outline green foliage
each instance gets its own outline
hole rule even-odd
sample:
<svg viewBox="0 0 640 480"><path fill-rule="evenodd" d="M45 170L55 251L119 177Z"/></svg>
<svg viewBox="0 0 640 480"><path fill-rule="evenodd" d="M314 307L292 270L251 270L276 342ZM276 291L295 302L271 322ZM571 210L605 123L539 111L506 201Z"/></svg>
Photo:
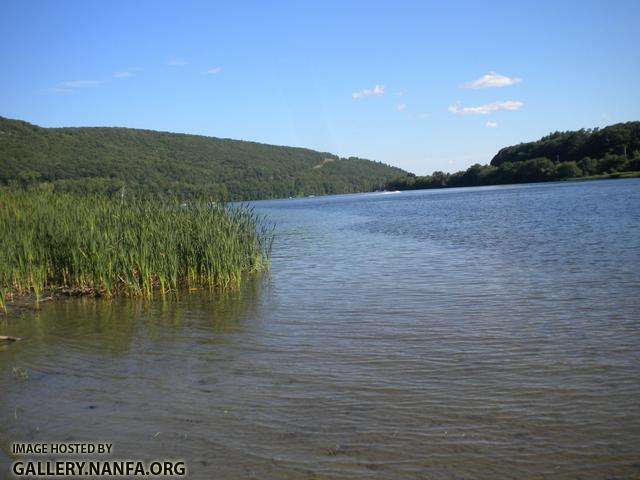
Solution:
<svg viewBox="0 0 640 480"><path fill-rule="evenodd" d="M0 188L0 307L14 294L35 294L37 304L43 292L53 290L73 294L85 294L106 296L119 295L149 298L156 292L166 294L185 288L238 285L244 272L258 271L267 267L271 247L272 235L259 218L246 208L228 208L218 204L199 202L180 205L177 201L127 198L111 199L103 195L86 195L55 193L33 189L27 191Z"/></svg>
<svg viewBox="0 0 640 480"><path fill-rule="evenodd" d="M624 156L640 149L640 122L634 122L620 123L600 129L583 129L578 131L556 132L544 137L537 141L519 144L501 149L491 161L491 165L498 166L504 163L511 163L523 161L538 157L548 158L556 162L575 161L577 162L587 157L602 159L608 154Z"/></svg>
<svg viewBox="0 0 640 480"><path fill-rule="evenodd" d="M23 122L0 117L0 185L26 186L38 183L49 183L55 191L81 193L104 193L117 196L124 186L126 191L155 195L168 193L183 199L203 197L221 200L237 200L359 192L378 189L391 180L406 175L405 171L379 163L352 157L347 159L306 149L277 146L234 140L121 128L42 128Z"/></svg>
<svg viewBox="0 0 640 480"><path fill-rule="evenodd" d="M466 170L451 174L440 172L435 172L429 176L408 175L389 183L387 188L400 190L409 189L455 187L551 181L586 176L601 175L640 171L640 122L630 122L615 125L599 130L582 130L575 132L554 133L535 142L504 148L495 156L489 165L475 164Z"/></svg>
<svg viewBox="0 0 640 480"><path fill-rule="evenodd" d="M31 377L30 376L29 372L23 368L22 367L14 366L12 369L12 373L14 377L15 378L19 380L27 380Z"/></svg>
<svg viewBox="0 0 640 480"><path fill-rule="evenodd" d="M569 162L562 162L557 164L554 169L553 174L555 178L563 179L572 178L578 177L582 175L582 170L578 166L574 160Z"/></svg>

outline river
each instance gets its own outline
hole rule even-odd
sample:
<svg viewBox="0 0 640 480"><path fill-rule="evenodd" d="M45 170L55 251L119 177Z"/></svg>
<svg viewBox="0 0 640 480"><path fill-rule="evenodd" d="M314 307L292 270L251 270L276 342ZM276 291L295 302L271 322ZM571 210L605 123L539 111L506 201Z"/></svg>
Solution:
<svg viewBox="0 0 640 480"><path fill-rule="evenodd" d="M256 202L253 207L277 226L270 272L245 281L239 291L185 293L175 302L74 299L49 302L37 313L0 321L0 332L25 338L0 350L0 449L8 453L10 442L108 441L114 443L114 458L185 459L190 479L419 479L640 478L640 179L363 194ZM29 375L22 380L14 368Z"/></svg>

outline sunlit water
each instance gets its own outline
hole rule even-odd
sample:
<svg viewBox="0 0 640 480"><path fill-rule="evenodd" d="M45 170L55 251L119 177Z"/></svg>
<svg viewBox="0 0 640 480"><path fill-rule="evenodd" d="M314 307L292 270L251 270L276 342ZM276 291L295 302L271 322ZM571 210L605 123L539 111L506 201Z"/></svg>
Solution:
<svg viewBox="0 0 640 480"><path fill-rule="evenodd" d="M270 274L246 282L239 293L185 295L178 303L74 300L46 304L40 313L0 323L0 332L26 338L0 351L0 446L7 452L10 441L111 441L117 458L185 459L192 479L272 478L313 479L593 478L602 479L640 478L640 180L622 180L344 196L256 203L256 209L278 225ZM13 366L27 370L29 378L23 381L12 373Z"/></svg>

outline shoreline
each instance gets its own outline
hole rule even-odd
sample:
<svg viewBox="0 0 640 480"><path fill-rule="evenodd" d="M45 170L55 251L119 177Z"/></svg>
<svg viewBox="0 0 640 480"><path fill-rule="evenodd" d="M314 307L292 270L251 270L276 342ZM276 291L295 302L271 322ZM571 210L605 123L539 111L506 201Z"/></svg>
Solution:
<svg viewBox="0 0 640 480"><path fill-rule="evenodd" d="M239 204L248 203L252 204L260 202L307 200L313 199L328 198L357 195L366 195L389 192L405 192L427 190L469 189L477 188L515 186L548 184L574 182L580 182L604 180L624 180L640 178L640 171L634 171L632 172L620 172L608 174L560 179L547 180L535 182L506 183L466 186L445 186L404 189L392 189L380 191L374 191L343 193L327 194L323 195L291 197L271 198L262 198L231 202Z"/></svg>
<svg viewBox="0 0 640 480"><path fill-rule="evenodd" d="M579 177L574 177L563 179L553 179L537 181L532 181L513 183L494 183L477 185L457 186L442 185L440 186L428 186L420 188L413 188L403 189L398 186L394 186L393 189L403 191L436 190L471 188L485 187L508 186L546 184L555 183L578 182L605 180L622 180L627 179L640 178L640 171L632 171L630 172L617 172L613 173Z"/></svg>

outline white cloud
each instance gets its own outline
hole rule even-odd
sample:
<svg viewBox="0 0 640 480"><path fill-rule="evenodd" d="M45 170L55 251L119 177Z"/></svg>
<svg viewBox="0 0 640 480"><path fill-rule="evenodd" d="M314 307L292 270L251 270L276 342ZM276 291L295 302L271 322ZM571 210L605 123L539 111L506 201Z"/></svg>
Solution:
<svg viewBox="0 0 640 480"><path fill-rule="evenodd" d="M189 64L190 63L182 59L173 59L166 63L170 66L184 66Z"/></svg>
<svg viewBox="0 0 640 480"><path fill-rule="evenodd" d="M419 113L417 116L417 118L421 120L429 118L429 114L425 113Z"/></svg>
<svg viewBox="0 0 640 480"><path fill-rule="evenodd" d="M60 82L55 86L50 88L39 90L44 93L48 92L51 93L69 93L77 89L91 88L110 83L115 79L124 79L133 76L133 72L143 70L138 67L132 67L125 70L117 71L112 73L110 77L104 78L100 80L71 80Z"/></svg>
<svg viewBox="0 0 640 480"><path fill-rule="evenodd" d="M509 77L501 75L495 72L489 72L489 73L469 83L465 84L463 88L471 89L500 88L517 84L522 82L522 79Z"/></svg>
<svg viewBox="0 0 640 480"><path fill-rule="evenodd" d="M377 85L372 89L366 89L352 93L352 99L356 100L367 97L374 96L379 96L384 95L385 91L385 87Z"/></svg>
<svg viewBox="0 0 640 480"><path fill-rule="evenodd" d="M130 67L124 70L117 71L112 74L112 78L120 79L127 78L128 78L134 75L134 72L138 72L144 70L140 67Z"/></svg>
<svg viewBox="0 0 640 480"><path fill-rule="evenodd" d="M496 101L496 102L475 107L467 107L461 108L456 105L449 106L448 111L455 114L470 115L486 115L501 110L509 110L514 111L523 107L525 103L518 101Z"/></svg>
<svg viewBox="0 0 640 480"><path fill-rule="evenodd" d="M80 88L94 87L104 82L97 80L73 80L71 81L66 81L62 82L57 86L64 89L65 88L69 89Z"/></svg>
<svg viewBox="0 0 640 480"><path fill-rule="evenodd" d="M397 97L401 97L403 96L403 92L402 91L398 91L393 94Z"/></svg>
<svg viewBox="0 0 640 480"><path fill-rule="evenodd" d="M208 75L209 74L216 74L220 72L221 72L222 68L220 67L213 67L207 70Z"/></svg>
<svg viewBox="0 0 640 480"><path fill-rule="evenodd" d="M68 88L58 87L53 87L49 88L45 88L38 90L38 93L42 94L53 93L59 94L64 93L70 93L72 90Z"/></svg>
<svg viewBox="0 0 640 480"><path fill-rule="evenodd" d="M496 128L498 127L498 123L493 121L489 121L484 125L488 128Z"/></svg>
<svg viewBox="0 0 640 480"><path fill-rule="evenodd" d="M396 109L400 112L404 112L406 110L407 106L405 103L400 103L402 104L397 105Z"/></svg>

